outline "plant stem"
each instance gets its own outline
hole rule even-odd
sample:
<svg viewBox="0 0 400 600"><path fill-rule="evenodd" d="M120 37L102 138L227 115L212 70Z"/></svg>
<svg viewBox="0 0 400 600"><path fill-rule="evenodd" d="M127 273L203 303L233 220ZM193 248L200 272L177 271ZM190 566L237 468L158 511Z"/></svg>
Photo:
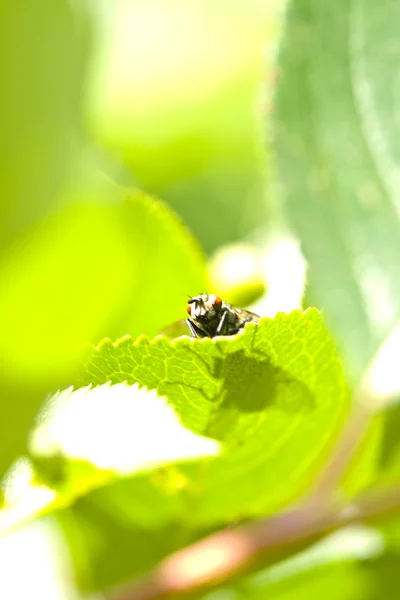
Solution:
<svg viewBox="0 0 400 600"><path fill-rule="evenodd" d="M169 556L145 577L138 580L130 588L115 596L115 600L156 600L169 597L186 595L228 581L252 567L265 563L276 562L292 552L313 542L330 532L354 522L375 522L388 517L393 514L400 514L400 485L378 492L372 492L361 497L356 501L335 511L316 510L314 501L286 513L231 529L225 529Z"/></svg>

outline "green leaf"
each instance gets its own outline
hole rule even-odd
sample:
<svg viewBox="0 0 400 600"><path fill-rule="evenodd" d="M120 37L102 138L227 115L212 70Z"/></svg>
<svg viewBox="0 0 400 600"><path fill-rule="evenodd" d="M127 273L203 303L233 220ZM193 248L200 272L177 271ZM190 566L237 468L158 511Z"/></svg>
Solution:
<svg viewBox="0 0 400 600"><path fill-rule="evenodd" d="M289 4L280 53L279 71L280 77L276 94L272 125L280 188L288 217L301 242L310 266L308 295L317 306L323 306L327 321L338 340L352 376L357 379L398 317L400 306L400 279L399 274L400 234L397 170L399 155L399 130L395 107L396 87L389 94L387 85L396 86L397 63L393 58L399 47L394 31L400 18L400 5L386 0L378 4L372 0L339 3L308 0L292 0ZM388 39L395 40L388 46Z"/></svg>
<svg viewBox="0 0 400 600"><path fill-rule="evenodd" d="M81 385L124 382L131 384L138 382L168 398L186 426L195 432L220 441L225 449L222 456L198 467L186 467L183 472L187 481L187 493L196 500L197 522L211 523L265 513L280 508L300 493L307 485L324 459L347 411L349 398L338 357L317 311L313 308L305 313L278 314L275 319L263 319L259 325L247 325L244 333L231 338L197 340L182 338L170 342L162 337L150 341L143 337L134 342L129 336L114 343L106 340L88 354L85 373Z"/></svg>
<svg viewBox="0 0 400 600"><path fill-rule="evenodd" d="M275 319L263 319L259 325L248 324L243 333L234 337L202 340L182 338L170 342L161 336L151 341L141 336L135 343L129 336L114 343L106 339L95 349L88 350L86 369L79 384L127 383L144 385L167 397L184 424L191 430L220 442L222 451L219 456L189 463L172 465L148 475L122 480L96 490L82 497L59 517L76 559L80 585L86 589L102 589L145 571L168 553L193 541L214 527L230 523L238 519L264 515L283 508L306 488L323 463L348 409L349 397L336 351L323 325L319 312L312 308L304 313L278 314ZM78 558L84 554L90 557L88 567L83 570ZM136 562L130 556L139 556Z"/></svg>
<svg viewBox="0 0 400 600"><path fill-rule="evenodd" d="M125 299L125 292L129 279L129 257L121 234L120 219L114 208L107 206L72 206L34 227L4 254L0 267L0 345L2 349L3 370L0 376L0 433L1 441L0 475L9 466L14 458L25 450L27 432L33 423L34 414L50 390L58 387L72 372L76 364L79 346L88 340L94 339L112 324L118 304ZM99 294L99 281L106 277L108 284Z"/></svg>
<svg viewBox="0 0 400 600"><path fill-rule="evenodd" d="M81 584L91 589L108 586L148 568L167 553L196 539L210 529L240 519L261 516L283 508L306 489L325 459L348 411L349 395L336 351L317 310L310 309L304 313L279 314L273 319L262 319L259 325L249 323L242 334L230 337L200 340L184 337L171 342L162 336L150 340L142 336L135 342L128 336L114 343L105 339L98 347L87 350L86 365L79 384L101 386L90 390L84 386L72 393L63 392L66 403L55 420L50 415L41 434L37 432L36 457L40 451L35 491L44 489L53 493L37 510L25 513L25 518L51 511L57 506L73 506L59 514L72 547L91 556L89 571L82 570L78 565ZM122 411L118 396L123 389L126 394L137 384L156 391L167 400L186 428L209 439L204 453L207 457L184 463L178 454L174 462L139 476L117 480L149 452L157 451L158 442L163 439L164 419L159 420L150 403L143 407L150 419L137 424L127 405ZM8 521L21 515L21 507L14 503L3 515ZM87 394L86 415L73 410L74 399L85 399ZM61 434L64 446L51 443L50 431ZM96 390L103 390L107 404L104 409ZM221 446L220 455L213 452L210 440ZM130 556L137 554L141 559L133 564ZM123 445L117 461L114 454ZM72 523L84 523L77 530ZM134 440L137 430L141 436Z"/></svg>
<svg viewBox="0 0 400 600"><path fill-rule="evenodd" d="M2 440L0 475L24 449L26 434L32 423L34 412L49 390L56 389L70 379L77 363L79 346L89 341L94 341L108 334L117 336L125 332L155 334L162 327L184 316L187 294L205 287L205 262L194 240L176 217L160 203L139 193L133 193L124 200L120 188L90 185L84 188L79 186L71 192L80 203L76 202L34 227L4 254L0 267L0 343L4 368L0 376L0 393L7 401L0 403L0 436ZM108 201L101 204L90 201L95 193L97 197Z"/></svg>
<svg viewBox="0 0 400 600"><path fill-rule="evenodd" d="M180 504L173 493L168 494L160 490L161 486L152 485L141 476L133 481L125 480L112 486L111 495L108 488L100 489L80 499L70 508L57 513L57 520L68 543L75 566L75 574L79 588L86 592L108 588L145 572L168 554L195 540L198 535L194 521L189 528L181 523L179 512Z"/></svg>

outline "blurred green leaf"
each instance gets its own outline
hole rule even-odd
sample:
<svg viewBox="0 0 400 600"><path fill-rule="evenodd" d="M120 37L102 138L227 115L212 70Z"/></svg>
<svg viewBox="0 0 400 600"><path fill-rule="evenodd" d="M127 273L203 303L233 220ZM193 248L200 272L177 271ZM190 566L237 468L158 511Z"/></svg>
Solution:
<svg viewBox="0 0 400 600"><path fill-rule="evenodd" d="M18 453L24 452L27 433L39 404L51 389L60 385L76 365L78 345L95 338L112 322L115 309L128 284L130 260L121 236L118 216L110 206L72 206L35 226L4 253L0 266L0 341L4 369L0 378L0 432L2 443L0 473L6 469ZM100 284L107 280L107 285Z"/></svg>
<svg viewBox="0 0 400 600"><path fill-rule="evenodd" d="M78 587L85 592L108 588L145 572L167 555L196 539L195 523L190 529L182 526L176 510L171 512L171 505L176 507L176 499L173 494L169 499L166 493L157 492L157 487L147 485L143 478L139 478L128 488L128 481L120 481L120 491L118 485L112 486L112 493L107 489L94 492L88 496L83 497L71 508L57 513L57 520L67 540L75 567L75 574ZM141 516L154 512L153 523L146 519L141 524L137 518L127 518L136 511ZM132 511L128 509L132 502Z"/></svg>
<svg viewBox="0 0 400 600"><path fill-rule="evenodd" d="M0 345L2 349L4 370L0 379L0 390L3 400L0 405L2 447L0 474L16 455L24 450L26 433L39 403L49 391L65 384L77 364L79 346L107 335L122 335L128 332L155 334L162 327L184 315L187 294L202 289L205 283L205 263L196 243L178 219L164 206L138 192L128 196L124 203L121 191L117 187L109 189L102 202L93 202L88 188L80 199L82 203L70 205L30 230L4 254L0 267ZM79 196L79 188L70 192Z"/></svg>
<svg viewBox="0 0 400 600"><path fill-rule="evenodd" d="M113 206L74 205L43 222L19 240L4 256L0 268L0 344L4 353L7 378L17 380L22 376L29 377L31 382L45 380L53 383L59 373L69 373L72 362L76 360L76 350L79 345L100 335L113 320L114 312L123 298L129 285L131 260L121 233L121 216Z"/></svg>
<svg viewBox="0 0 400 600"><path fill-rule="evenodd" d="M123 317L118 325L103 335L119 337L128 333L134 336L144 333L151 336L159 333L161 328L187 316L186 310L187 296L203 291L206 286L206 271L205 258L197 242L179 218L167 207L159 201L139 192L128 193L123 210L124 234L130 254L131 268L135 272L125 293L125 301L123 305Z"/></svg>
<svg viewBox="0 0 400 600"><path fill-rule="evenodd" d="M280 188L288 217L301 240L303 249L310 266L308 296L313 303L324 308L328 324L339 341L352 378L358 378L399 315L400 303L400 232L397 169L399 150L396 106L397 88L397 56L400 46L393 32L400 20L400 6L394 2L365 0L354 3L315 2L311 0L293 0L289 4L280 52L279 75L272 125Z"/></svg>

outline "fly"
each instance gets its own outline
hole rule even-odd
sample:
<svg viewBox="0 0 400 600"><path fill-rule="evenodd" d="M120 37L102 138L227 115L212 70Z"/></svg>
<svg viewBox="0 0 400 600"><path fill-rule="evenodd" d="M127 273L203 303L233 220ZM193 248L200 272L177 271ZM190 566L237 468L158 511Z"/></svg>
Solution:
<svg viewBox="0 0 400 600"><path fill-rule="evenodd" d="M185 320L193 336L197 338L233 335L237 333L244 328L245 324L250 322L259 323L260 317L254 313L246 310L236 308L225 302L219 297L213 294L202 294L192 298L188 301L187 310L189 317Z"/></svg>

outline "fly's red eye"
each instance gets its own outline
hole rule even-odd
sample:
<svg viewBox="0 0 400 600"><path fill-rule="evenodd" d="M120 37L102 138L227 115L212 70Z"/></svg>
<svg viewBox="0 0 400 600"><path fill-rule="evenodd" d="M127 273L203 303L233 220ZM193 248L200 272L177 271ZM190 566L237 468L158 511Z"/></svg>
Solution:
<svg viewBox="0 0 400 600"><path fill-rule="evenodd" d="M191 305L189 304L187 304L187 308L186 309L188 314L191 315Z"/></svg>
<svg viewBox="0 0 400 600"><path fill-rule="evenodd" d="M217 296L214 301L213 303L213 307L216 312L219 312L222 306L222 300L221 298Z"/></svg>

